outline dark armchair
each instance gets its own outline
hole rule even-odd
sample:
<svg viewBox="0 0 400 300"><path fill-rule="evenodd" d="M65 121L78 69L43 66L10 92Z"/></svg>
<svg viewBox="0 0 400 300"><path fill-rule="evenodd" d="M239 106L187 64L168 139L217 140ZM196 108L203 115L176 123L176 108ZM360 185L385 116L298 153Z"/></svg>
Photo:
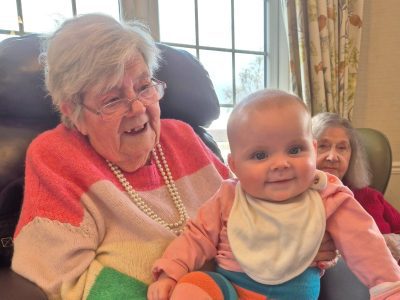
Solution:
<svg viewBox="0 0 400 300"><path fill-rule="evenodd" d="M392 170L392 153L390 143L387 137L381 132L375 129L369 128L357 128L357 132L363 145L364 145L366 151L370 166L371 172L373 176L370 186L384 194L386 190L390 177Z"/></svg>
<svg viewBox="0 0 400 300"><path fill-rule="evenodd" d="M0 217L20 209L23 192L24 164L26 150L32 139L45 130L55 127L59 122L59 115L54 110L51 104L51 100L44 90L42 69L38 62L38 57L40 49L40 37L36 35L29 35L21 37L15 37L0 42L0 201ZM221 158L218 146L204 128L219 116L219 103L211 81L202 65L189 52L178 50L163 44L157 44L162 54L163 60L160 68L155 77L167 83L167 88L164 98L160 103L161 109L161 117L179 119L189 123L204 142ZM0 299L45 299L43 292L33 284L12 271L10 267L10 260L6 257L0 257ZM7 255L12 253L11 240L10 236L3 236L0 232L1 246ZM15 222L9 221L8 226L15 227ZM16 222L17 216L12 216Z"/></svg>

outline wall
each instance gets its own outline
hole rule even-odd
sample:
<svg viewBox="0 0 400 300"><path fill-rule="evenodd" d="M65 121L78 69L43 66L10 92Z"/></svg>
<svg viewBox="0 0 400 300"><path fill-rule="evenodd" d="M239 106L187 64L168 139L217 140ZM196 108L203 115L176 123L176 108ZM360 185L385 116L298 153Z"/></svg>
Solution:
<svg viewBox="0 0 400 300"><path fill-rule="evenodd" d="M392 174L385 197L400 211L400 73L400 4L398 0L364 0L364 8L363 27L360 58L359 75L353 119L355 127L370 127L382 131L389 139L392 147L393 159Z"/></svg>

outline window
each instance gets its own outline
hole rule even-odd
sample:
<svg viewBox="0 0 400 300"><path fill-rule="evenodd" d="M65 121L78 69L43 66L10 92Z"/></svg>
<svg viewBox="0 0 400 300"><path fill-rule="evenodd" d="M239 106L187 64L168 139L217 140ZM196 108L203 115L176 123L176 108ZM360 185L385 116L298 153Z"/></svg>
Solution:
<svg viewBox="0 0 400 300"><path fill-rule="evenodd" d="M289 76L287 43L281 15L280 0L158 0L158 9L160 41L169 45L187 50L199 59L208 71L216 89L221 108L220 118L214 122L209 129L222 150L224 157L229 150L226 138L226 121L233 107L243 97L254 90L266 87L273 87L288 89ZM157 0L119 0L104 0L100 1L82 0L2 0L0 14L0 40L16 35L34 32L48 32L54 30L61 21L74 15L91 12L101 12L111 15L116 19L120 18L119 12L124 10L129 18L135 16L156 26Z"/></svg>
<svg viewBox="0 0 400 300"><path fill-rule="evenodd" d="M6 39L12 35L22 35L28 33L42 33L49 32L55 29L59 23L68 18L78 14L93 12L100 12L108 14L119 20L119 2L116 0L104 0L100 1L80 0L2 0L0 14L0 40Z"/></svg>
<svg viewBox="0 0 400 300"><path fill-rule="evenodd" d="M229 151L226 138L226 123L230 113L235 104L246 95L260 88L269 87L288 89L288 53L281 15L280 0L158 0L159 14L160 41L169 45L185 49L197 57L207 69L214 84L219 99L221 110L220 118L214 122L209 129L218 143L225 157Z"/></svg>

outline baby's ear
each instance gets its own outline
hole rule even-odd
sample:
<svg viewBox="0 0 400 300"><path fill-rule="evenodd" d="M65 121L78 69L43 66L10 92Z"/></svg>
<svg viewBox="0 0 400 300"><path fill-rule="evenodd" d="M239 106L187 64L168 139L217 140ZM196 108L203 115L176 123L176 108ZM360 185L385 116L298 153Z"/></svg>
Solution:
<svg viewBox="0 0 400 300"><path fill-rule="evenodd" d="M317 151L317 140L315 139L313 139L313 146L316 153Z"/></svg>

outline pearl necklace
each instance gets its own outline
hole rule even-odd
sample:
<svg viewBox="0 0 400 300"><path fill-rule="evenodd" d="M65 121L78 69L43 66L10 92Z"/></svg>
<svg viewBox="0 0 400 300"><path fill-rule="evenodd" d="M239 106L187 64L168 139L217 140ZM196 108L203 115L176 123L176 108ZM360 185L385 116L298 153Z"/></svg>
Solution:
<svg viewBox="0 0 400 300"><path fill-rule="evenodd" d="M179 214L179 221L172 223L168 223L159 216L154 211L140 196L134 189L123 174L120 168L106 159L108 165L128 194L129 197L139 209L152 219L177 235L181 233L186 222L189 217L177 189L171 174L169 167L162 149L161 145L157 143L156 147L159 153L160 159L155 148L151 151L157 167L164 180L165 184Z"/></svg>

